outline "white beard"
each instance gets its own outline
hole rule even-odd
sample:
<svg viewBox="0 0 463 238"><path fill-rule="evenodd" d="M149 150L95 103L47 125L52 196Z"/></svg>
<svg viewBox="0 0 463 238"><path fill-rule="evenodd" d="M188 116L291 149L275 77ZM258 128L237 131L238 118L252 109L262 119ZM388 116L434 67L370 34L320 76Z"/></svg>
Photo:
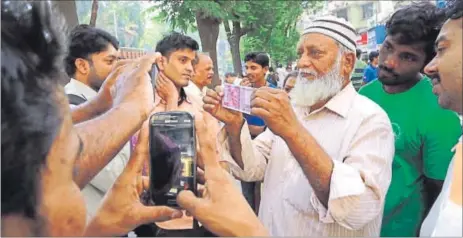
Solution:
<svg viewBox="0 0 463 238"><path fill-rule="evenodd" d="M299 74L297 78L296 83L293 90L291 91L290 95L293 101L296 106L305 107L309 107L321 101L329 98L334 96L342 90L343 83L343 79L340 75L340 55L337 60L330 72L321 77L318 77L316 72L309 70L299 70ZM302 76L301 72L306 72L315 75L315 79L313 80L305 78Z"/></svg>

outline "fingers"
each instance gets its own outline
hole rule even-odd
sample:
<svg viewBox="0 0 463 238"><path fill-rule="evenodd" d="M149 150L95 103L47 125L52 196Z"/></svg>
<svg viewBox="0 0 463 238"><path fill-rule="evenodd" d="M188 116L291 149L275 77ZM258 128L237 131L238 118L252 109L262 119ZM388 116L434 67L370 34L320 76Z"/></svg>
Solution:
<svg viewBox="0 0 463 238"><path fill-rule="evenodd" d="M142 185L143 183L142 189L142 193L144 190L148 191L150 186L150 181L148 176L142 176Z"/></svg>
<svg viewBox="0 0 463 238"><path fill-rule="evenodd" d="M146 224L150 223L167 221L173 219L181 218L183 216L183 212L182 211L171 208L164 206L145 206L141 205L143 206L137 212L142 223L140 224Z"/></svg>
<svg viewBox="0 0 463 238"><path fill-rule="evenodd" d="M264 99L268 101L271 101L275 99L275 94L272 93L268 90L266 90L270 88L259 88L253 92L251 96L251 100L255 99L256 98L260 98Z"/></svg>
<svg viewBox="0 0 463 238"><path fill-rule="evenodd" d="M206 212L207 206L207 201L203 199L199 198L196 197L191 191L187 190L183 190L178 194L177 198L177 202L180 207L184 208L187 212L195 217L197 217L199 213L204 212L202 213Z"/></svg>
<svg viewBox="0 0 463 238"><path fill-rule="evenodd" d="M205 184L205 173L203 169L199 168L197 168L197 183L201 184Z"/></svg>
<svg viewBox="0 0 463 238"><path fill-rule="evenodd" d="M138 141L134 151L134 155L131 156L126 168L132 171L138 172L142 170L143 164L148 157L149 155L149 120L146 120L143 124L141 128L140 132L138 136Z"/></svg>
<svg viewBox="0 0 463 238"><path fill-rule="evenodd" d="M139 70L143 72L148 72L152 69L152 65L157 63L156 62L159 60L160 54L161 53L156 52L154 53L145 55L139 59Z"/></svg>
<svg viewBox="0 0 463 238"><path fill-rule="evenodd" d="M203 109L207 112L213 114L213 113L221 103L222 98L219 94L219 93L213 90L208 89L206 93L206 96L203 97L203 103L204 101Z"/></svg>
<svg viewBox="0 0 463 238"><path fill-rule="evenodd" d="M121 66L128 65L135 62L133 61L135 60L129 59L121 59L119 60L115 63L113 70L114 69L115 69Z"/></svg>
<svg viewBox="0 0 463 238"><path fill-rule="evenodd" d="M251 100L251 108L263 108L267 110L269 110L275 105L272 105L272 102L263 98L257 97L256 97Z"/></svg>
<svg viewBox="0 0 463 238"><path fill-rule="evenodd" d="M262 118L265 122L265 119L270 117L271 113L265 109L261 108L259 108L253 107L255 108L251 108L251 114Z"/></svg>
<svg viewBox="0 0 463 238"><path fill-rule="evenodd" d="M223 95L223 87L220 85L219 85L215 87L215 91L221 98Z"/></svg>
<svg viewBox="0 0 463 238"><path fill-rule="evenodd" d="M203 98L208 98L210 100L214 100L218 103L217 104L222 100L222 96L224 96L219 94L223 93L222 94L224 93L221 91L217 91L217 89L215 90L208 89L206 92L206 96ZM207 102L205 101L205 103L209 103Z"/></svg>

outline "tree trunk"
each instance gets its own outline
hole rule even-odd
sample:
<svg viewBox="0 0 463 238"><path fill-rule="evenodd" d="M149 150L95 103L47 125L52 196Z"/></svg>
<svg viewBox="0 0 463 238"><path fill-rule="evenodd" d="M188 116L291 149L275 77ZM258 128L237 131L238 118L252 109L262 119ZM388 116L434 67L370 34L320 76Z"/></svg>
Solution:
<svg viewBox="0 0 463 238"><path fill-rule="evenodd" d="M233 30L230 29L229 22L227 21L223 23L227 34L227 38L230 46L230 50L231 52L234 71L235 73L239 75L243 75L241 60L240 53L240 48L241 30L240 23L235 21L233 23Z"/></svg>
<svg viewBox="0 0 463 238"><path fill-rule="evenodd" d="M98 10L98 0L93 0L91 12L91 15L89 25L94 27L96 26L96 22Z"/></svg>
<svg viewBox="0 0 463 238"><path fill-rule="evenodd" d="M201 44L203 52L208 52L213 62L214 66L214 75L212 83L209 87L213 88L221 83L218 72L217 51L217 41L219 33L219 27L221 22L220 19L215 18L204 15L201 11L196 11L196 18L197 26L199 34L201 40Z"/></svg>
<svg viewBox="0 0 463 238"><path fill-rule="evenodd" d="M52 2L57 9L62 13L66 21L68 28L71 29L78 25L79 24L75 0L69 0L67 1L52 1Z"/></svg>

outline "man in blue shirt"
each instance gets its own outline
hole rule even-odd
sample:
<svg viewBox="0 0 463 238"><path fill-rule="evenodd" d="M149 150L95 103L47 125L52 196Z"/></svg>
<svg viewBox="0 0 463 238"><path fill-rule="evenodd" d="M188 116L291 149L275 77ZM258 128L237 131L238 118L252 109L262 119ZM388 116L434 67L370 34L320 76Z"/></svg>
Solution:
<svg viewBox="0 0 463 238"><path fill-rule="evenodd" d="M376 51L371 51L369 55L369 63L367 67L365 68L364 73L363 80L364 84L367 84L377 78L377 73L378 59L379 53Z"/></svg>
<svg viewBox="0 0 463 238"><path fill-rule="evenodd" d="M255 88L266 87L272 87L266 78L267 73L269 70L269 63L270 59L267 53L261 52L250 52L245 57L245 63L246 75L241 83L242 86L246 86ZM257 212L260 194L260 184L255 182L242 182L242 191L244 196L248 202L255 212ZM260 118L256 116L247 114L243 114L248 124L252 140L265 130L266 126L265 122Z"/></svg>

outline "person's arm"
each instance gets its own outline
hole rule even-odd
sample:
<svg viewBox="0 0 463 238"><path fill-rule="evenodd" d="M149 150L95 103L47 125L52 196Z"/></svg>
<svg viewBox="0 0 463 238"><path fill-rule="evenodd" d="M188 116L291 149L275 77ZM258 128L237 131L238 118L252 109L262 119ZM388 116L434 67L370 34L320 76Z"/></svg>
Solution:
<svg viewBox="0 0 463 238"><path fill-rule="evenodd" d="M108 110L108 108L106 105L102 105L101 101L99 101L98 97L96 97L82 104L76 106L72 105L71 108L72 119L74 124L77 124L85 121L90 120L102 114Z"/></svg>
<svg viewBox="0 0 463 238"><path fill-rule="evenodd" d="M110 189L114 182L117 178L123 171L129 160L130 154L129 143L126 143L118 154L99 172L97 174L90 182L90 184L105 194Z"/></svg>
<svg viewBox="0 0 463 238"><path fill-rule="evenodd" d="M82 156L76 163L77 172L74 179L78 186L82 188L103 168L108 164L121 149L130 138L140 127L143 121L139 111L134 111L130 105L121 105L113 108L104 114L94 119L75 125L77 131L84 144Z"/></svg>
<svg viewBox="0 0 463 238"><path fill-rule="evenodd" d="M453 112L439 108L427 120L427 124L425 122L422 134L424 134L422 151L423 159L423 170L425 177L425 184L426 194L429 204L432 205L437 198L442 188L444 180L446 176L449 165L454 154L452 150L458 139L461 134L461 128L458 116ZM435 124L435 121L439 121L439 124Z"/></svg>
<svg viewBox="0 0 463 238"><path fill-rule="evenodd" d="M203 158L205 173L206 186L200 198L196 197L191 191L185 190L180 192L177 198L178 204L192 215L208 230L219 236L244 236L248 237L253 236L267 236L270 234L259 220L241 193L236 187L233 182L231 176L222 169L218 162L219 156L217 152L217 148L215 138L209 135L215 131L210 131L210 125L213 121L204 120L195 120L195 124L198 140L201 150L198 151L198 155Z"/></svg>
<svg viewBox="0 0 463 238"><path fill-rule="evenodd" d="M221 153L222 157L221 161L227 161L230 169L234 176L243 181L262 181L263 179L268 159L270 158L270 152L274 137L273 133L269 130L266 131L253 140L251 139L247 123L243 118L241 127L228 127L226 126L219 132L218 137L219 143L223 151Z"/></svg>
<svg viewBox="0 0 463 238"><path fill-rule="evenodd" d="M89 120L101 115L112 107L112 100L111 89L116 82L120 73L126 68L124 67L136 62L133 60L119 60L115 65L112 72L108 75L96 96L82 104L77 106L71 106L71 111L73 123L76 124Z"/></svg>
<svg viewBox="0 0 463 238"><path fill-rule="evenodd" d="M363 122L350 144L347 155L343 158L331 158L323 149L312 135L303 127L294 130L294 135L283 138L304 172L314 192L308 200L319 214L321 223L336 223L349 229L356 230L360 229L377 217L381 215L387 190L391 181L392 171L392 162L394 154L394 137L390 122L386 115L377 115L372 116Z"/></svg>

